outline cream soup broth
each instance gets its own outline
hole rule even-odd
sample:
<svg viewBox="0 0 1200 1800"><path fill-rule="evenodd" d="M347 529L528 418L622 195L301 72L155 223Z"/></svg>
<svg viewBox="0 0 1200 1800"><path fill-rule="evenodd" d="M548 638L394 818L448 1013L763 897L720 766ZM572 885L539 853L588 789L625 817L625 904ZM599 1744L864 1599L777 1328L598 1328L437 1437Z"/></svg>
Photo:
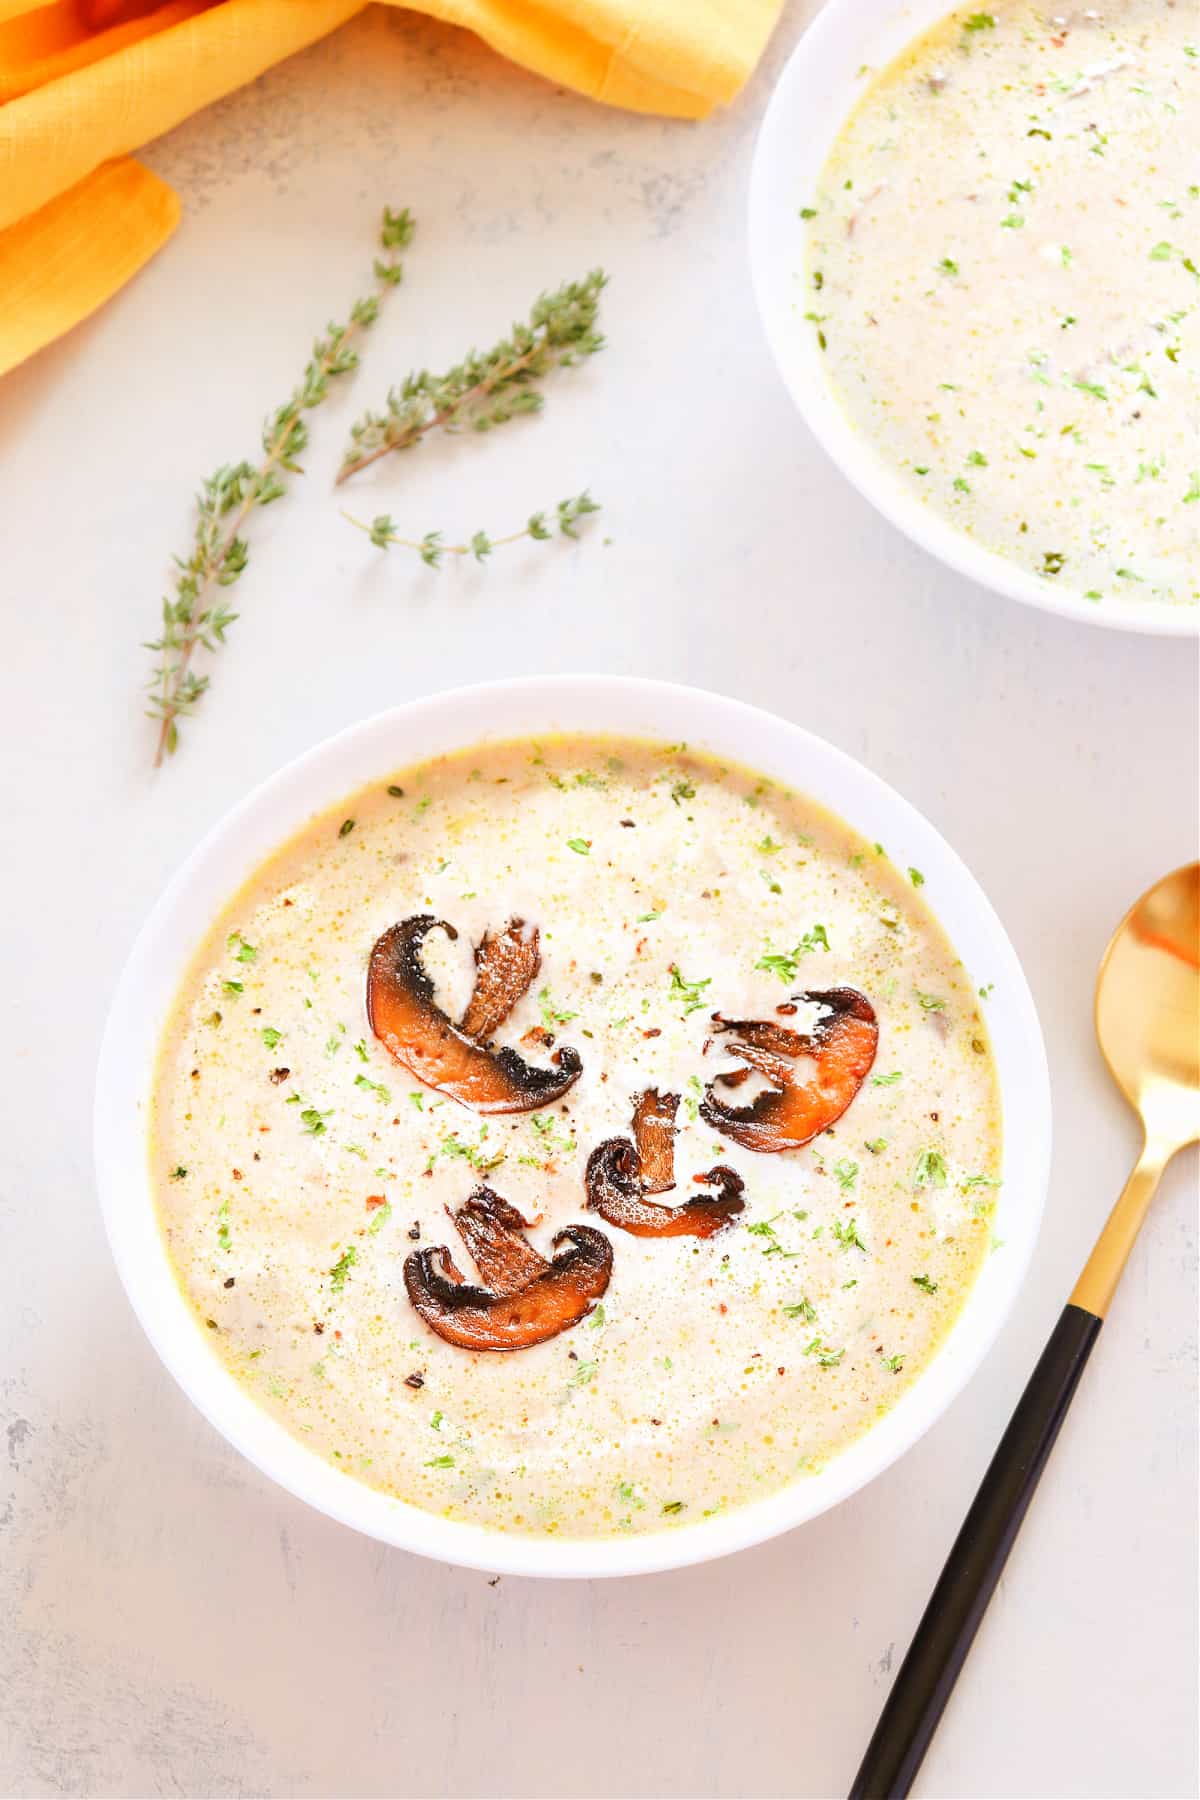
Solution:
<svg viewBox="0 0 1200 1800"><path fill-rule="evenodd" d="M830 380L852 422L931 507L992 551L1099 604L1113 597L1195 604L1200 595L1200 15L1194 0L1100 0L1090 6L992 0L986 10L958 8L877 77L841 132L812 198L807 279L809 329L819 332Z"/></svg>
<svg viewBox="0 0 1200 1800"><path fill-rule="evenodd" d="M869 1427L917 1378L957 1314L987 1252L1000 1149L999 1097L979 996L907 874L810 801L679 747L569 737L482 747L387 777L313 822L249 880L200 947L164 1034L153 1109L152 1155L163 1229L180 1282L215 1353L267 1411L318 1454L367 1483L438 1514L515 1532L584 1535L654 1531L757 1499L815 1469ZM559 1102L537 1113L484 1119L414 1080L371 1034L363 998L371 945L396 921L420 912L453 922L458 940L432 933L423 951L442 1008L459 1018L473 984L471 945L515 915L540 926L542 969L496 1037L515 1046L534 1028L579 1051L584 1073ZM600 1228L613 1246L611 1285L586 1319L545 1344L508 1354L468 1351L443 1342L418 1318L405 1292L403 1261L418 1246L448 1245L466 1278L477 1279L448 1216L483 1179L523 1214L540 1251L566 1222ZM710 1015L772 1020L797 990L860 988L879 1016L874 1070L835 1127L799 1151L758 1155L718 1133L698 1115L703 1086L729 1064ZM699 1193L692 1176L721 1162L745 1181L744 1213L713 1238L639 1239L585 1211L584 1165L600 1140L629 1132L633 1099L650 1085L680 1094L673 1205ZM522 1054L548 1068L552 1049L527 1042Z"/></svg>

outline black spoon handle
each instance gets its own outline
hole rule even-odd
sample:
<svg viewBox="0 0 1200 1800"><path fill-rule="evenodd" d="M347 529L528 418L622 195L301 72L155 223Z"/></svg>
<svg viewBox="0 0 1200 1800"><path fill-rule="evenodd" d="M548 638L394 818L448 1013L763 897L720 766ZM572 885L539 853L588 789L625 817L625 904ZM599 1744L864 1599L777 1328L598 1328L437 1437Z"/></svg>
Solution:
<svg viewBox="0 0 1200 1800"><path fill-rule="evenodd" d="M950 1553L889 1696L849 1794L849 1800L902 1800L909 1792L1009 1555L1100 1329L1101 1318L1075 1304L1066 1305L1021 1398Z"/></svg>

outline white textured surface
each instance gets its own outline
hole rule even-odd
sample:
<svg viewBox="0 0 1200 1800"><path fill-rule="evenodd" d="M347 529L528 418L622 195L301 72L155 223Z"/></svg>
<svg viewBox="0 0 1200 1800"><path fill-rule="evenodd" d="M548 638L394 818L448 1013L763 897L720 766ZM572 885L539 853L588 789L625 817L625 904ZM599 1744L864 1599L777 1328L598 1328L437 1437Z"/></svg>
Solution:
<svg viewBox="0 0 1200 1800"><path fill-rule="evenodd" d="M150 160L183 191L186 222L169 250L101 316L5 382L1 396L5 880L3 884L2 1405L8 1440L0 1498L0 1782L11 1795L823 1795L842 1792L956 1525L1135 1145L1090 1039L1090 985L1109 928L1143 885L1195 851L1196 666L1188 645L1093 633L963 588L871 515L808 439L776 382L752 312L743 252L743 198L755 119L806 9L792 10L757 81L733 112L698 128L627 118L564 96L498 64L472 41L403 17L370 16L156 146ZM720 688L800 720L873 765L933 818L980 876L1015 938L1043 1013L1058 1111L1056 1169L1039 1258L1019 1312L964 1397L902 1463L857 1498L788 1538L709 1568L602 1586L490 1582L361 1541L269 1488L195 1416L142 1341L110 1268L92 1192L88 1119L93 1062L109 989L141 917L177 860L246 786L331 729L403 697L492 674L572 667L644 672ZM1184 1796L1195 1793L1195 1162L1166 1182L1031 1516L919 1784L926 1796ZM441 363L524 309L532 291L597 260L611 269L608 353L551 393L545 418L493 442L429 446L354 496L423 528L494 527L589 482L607 511L578 551L548 546L438 578L374 553L339 518L328 485L348 419L412 362ZM189 490L211 464L251 448L258 419L293 381L315 326L354 296L383 199L414 204L422 235L355 387L315 417L309 480L262 522L230 647L176 766L152 778L137 689L168 556L187 539Z"/></svg>

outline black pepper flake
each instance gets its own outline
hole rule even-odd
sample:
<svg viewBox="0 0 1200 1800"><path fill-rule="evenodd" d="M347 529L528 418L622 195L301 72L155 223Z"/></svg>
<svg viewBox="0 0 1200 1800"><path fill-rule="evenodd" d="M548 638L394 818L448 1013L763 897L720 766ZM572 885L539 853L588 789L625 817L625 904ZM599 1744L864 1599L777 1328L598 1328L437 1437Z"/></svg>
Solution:
<svg viewBox="0 0 1200 1800"><path fill-rule="evenodd" d="M635 828L635 822L631 819L624 819L619 822L622 828Z"/></svg>
<svg viewBox="0 0 1200 1800"><path fill-rule="evenodd" d="M643 1030L642 1035L645 1039L653 1039L662 1035L660 1028L650 1028Z"/></svg>
<svg viewBox="0 0 1200 1800"><path fill-rule="evenodd" d="M231 1172L233 1180L241 1182L243 1179L243 1173L240 1168L234 1167Z"/></svg>
<svg viewBox="0 0 1200 1800"><path fill-rule="evenodd" d="M273 1069L270 1073L269 1078L272 1083L276 1085L280 1085L290 1077L291 1071L289 1067L280 1067Z"/></svg>
<svg viewBox="0 0 1200 1800"><path fill-rule="evenodd" d="M596 971L590 972L590 980L593 984L598 985L602 984L603 980L603 973Z"/></svg>
<svg viewBox="0 0 1200 1800"><path fill-rule="evenodd" d="M219 1330L219 1327L216 1321L210 1317L206 1319L206 1327L215 1331Z"/></svg>
<svg viewBox="0 0 1200 1800"><path fill-rule="evenodd" d="M421 1371L415 1371L406 1376L404 1384L410 1388L416 1390L423 1388L426 1379Z"/></svg>
<svg viewBox="0 0 1200 1800"><path fill-rule="evenodd" d="M940 1114L936 1111L932 1111L930 1114L931 1121L935 1123L939 1122Z"/></svg>
<svg viewBox="0 0 1200 1800"><path fill-rule="evenodd" d="M316 1335L322 1335L325 1330L325 1323L314 1321L313 1326L313 1330Z"/></svg>
<svg viewBox="0 0 1200 1800"><path fill-rule="evenodd" d="M412 1241L418 1241L421 1235L421 1229L419 1220L415 1220L407 1233L408 1238Z"/></svg>
<svg viewBox="0 0 1200 1800"><path fill-rule="evenodd" d="M226 1278L223 1284L225 1289L232 1289L235 1285L235 1277L231 1276Z"/></svg>

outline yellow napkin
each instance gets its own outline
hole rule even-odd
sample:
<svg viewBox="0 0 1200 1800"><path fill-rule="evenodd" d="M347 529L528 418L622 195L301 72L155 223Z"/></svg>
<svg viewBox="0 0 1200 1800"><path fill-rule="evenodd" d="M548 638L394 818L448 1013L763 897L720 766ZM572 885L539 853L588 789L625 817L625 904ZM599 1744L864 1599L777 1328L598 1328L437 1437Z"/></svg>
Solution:
<svg viewBox="0 0 1200 1800"><path fill-rule="evenodd" d="M169 188L130 158L128 153L340 25L368 3L361 0L169 0L137 19L92 32L84 25L88 0L0 0L0 374L78 322L114 293L165 241L178 223L179 203ZM478 35L498 51L536 73L614 106L692 119L733 98L752 69L774 24L783 0L426 0L403 2Z"/></svg>

